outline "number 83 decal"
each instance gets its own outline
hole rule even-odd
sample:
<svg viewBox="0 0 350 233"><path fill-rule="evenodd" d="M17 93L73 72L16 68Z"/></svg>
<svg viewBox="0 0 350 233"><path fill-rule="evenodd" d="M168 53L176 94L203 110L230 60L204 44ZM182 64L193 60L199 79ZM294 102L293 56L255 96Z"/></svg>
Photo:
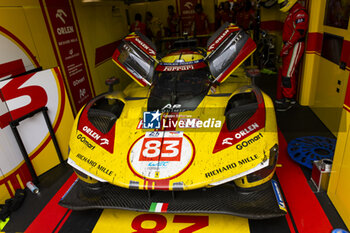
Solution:
<svg viewBox="0 0 350 233"><path fill-rule="evenodd" d="M173 137L175 138L144 138L140 154L139 161L180 161L181 157L182 139L183 138L177 138Z"/></svg>
<svg viewBox="0 0 350 233"><path fill-rule="evenodd" d="M194 146L190 138L182 133L176 131L172 132L162 132L158 135L154 135L150 132L146 133L144 137L139 138L131 147L128 154L128 158L129 166L136 175L141 178L160 179L171 179L183 173L190 165L194 158L195 151Z"/></svg>

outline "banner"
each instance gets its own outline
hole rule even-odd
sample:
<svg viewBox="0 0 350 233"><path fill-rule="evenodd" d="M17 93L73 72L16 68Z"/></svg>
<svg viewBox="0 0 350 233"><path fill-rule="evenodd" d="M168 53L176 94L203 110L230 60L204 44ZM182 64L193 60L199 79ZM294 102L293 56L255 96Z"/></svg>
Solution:
<svg viewBox="0 0 350 233"><path fill-rule="evenodd" d="M81 42L78 36L79 32L74 20L73 13L70 7L70 0L64 0L60 1L52 0L45 0L46 8L48 16L48 20L54 36L54 44L58 47L59 58L69 91L75 112L79 111L93 96L93 91L90 80L88 66L84 59L84 52L81 46Z"/></svg>

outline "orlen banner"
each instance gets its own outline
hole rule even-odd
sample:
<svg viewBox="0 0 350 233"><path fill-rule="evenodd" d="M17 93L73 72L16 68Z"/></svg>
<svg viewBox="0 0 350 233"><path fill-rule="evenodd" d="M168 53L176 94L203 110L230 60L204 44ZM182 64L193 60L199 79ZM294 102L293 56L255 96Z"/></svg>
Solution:
<svg viewBox="0 0 350 233"><path fill-rule="evenodd" d="M37 68L39 64L28 48L14 35L1 26L0 29L0 70L0 203L14 194L15 190L19 188L24 188L26 182L32 179L26 166L9 124L13 120L26 114L40 107L48 106L48 114L52 124L60 147L65 159L67 156L67 152L68 142L67 131L70 131L73 121L72 113L64 87L62 76L59 69L57 68L21 75L20 74ZM17 128L33 164L37 175L40 175L59 163L57 155L43 117L41 113L38 114L21 122Z"/></svg>
<svg viewBox="0 0 350 233"><path fill-rule="evenodd" d="M61 64L62 70L66 79L66 84L68 85L73 107L75 112L79 111L93 96L93 90L90 77L90 73L88 65L87 65L82 42L79 36L79 29L74 18L70 0L41 0L40 2L42 7L43 13L46 18L47 26L53 36L52 40L53 48L57 48L56 53Z"/></svg>

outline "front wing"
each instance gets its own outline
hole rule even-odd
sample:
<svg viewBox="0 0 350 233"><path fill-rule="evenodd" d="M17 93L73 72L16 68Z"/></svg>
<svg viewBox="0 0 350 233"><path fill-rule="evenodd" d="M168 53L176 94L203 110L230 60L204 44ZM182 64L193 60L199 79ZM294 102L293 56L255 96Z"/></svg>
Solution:
<svg viewBox="0 0 350 233"><path fill-rule="evenodd" d="M286 214L286 208L280 190L276 181L272 180L254 190L241 192L237 190L232 184L228 183L211 188L205 189L198 189L187 191L152 191L127 189L107 184L99 190L88 189L81 180L77 180L63 197L59 203L61 206L75 210L82 210L99 208L100 209L110 208L137 211L148 212L187 213L227 214L252 219L264 219L282 216Z"/></svg>

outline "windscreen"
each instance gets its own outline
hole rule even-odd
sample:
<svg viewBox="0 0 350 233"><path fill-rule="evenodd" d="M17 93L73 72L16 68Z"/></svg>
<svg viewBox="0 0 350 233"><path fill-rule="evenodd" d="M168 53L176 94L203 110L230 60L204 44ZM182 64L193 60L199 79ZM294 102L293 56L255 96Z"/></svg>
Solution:
<svg viewBox="0 0 350 233"><path fill-rule="evenodd" d="M176 98L180 98L184 99L193 97L207 92L209 87L209 78L210 74L208 68L194 70L175 72L157 72L155 76L154 85L152 89L152 93L153 95L161 98L162 97L174 96Z"/></svg>

